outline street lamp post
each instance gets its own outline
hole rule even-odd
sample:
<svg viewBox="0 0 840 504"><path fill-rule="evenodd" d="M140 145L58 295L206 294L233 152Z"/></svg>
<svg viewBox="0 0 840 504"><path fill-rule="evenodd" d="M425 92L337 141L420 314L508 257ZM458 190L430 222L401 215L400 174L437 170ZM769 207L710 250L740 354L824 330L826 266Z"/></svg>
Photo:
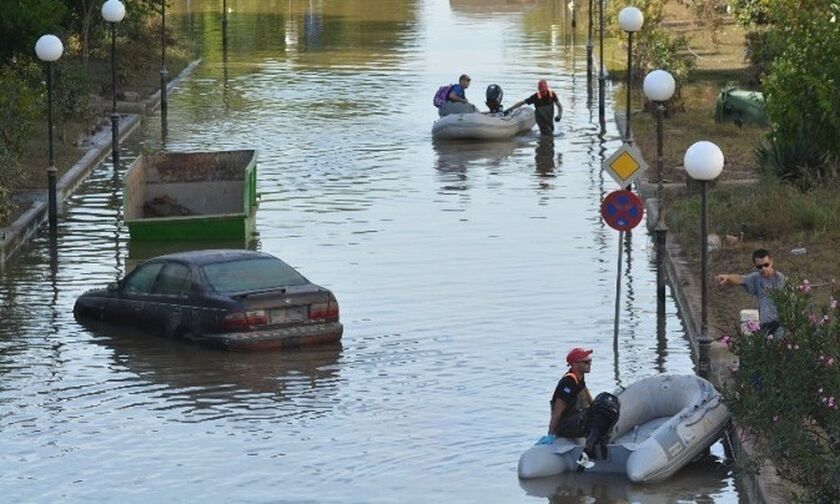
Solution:
<svg viewBox="0 0 840 504"><path fill-rule="evenodd" d="M162 120L164 123L168 107L167 93L168 73L166 66L166 26L165 22L166 16L166 5L168 0L161 0L161 69L160 73L161 81L161 101L160 103Z"/></svg>
<svg viewBox="0 0 840 504"><path fill-rule="evenodd" d="M689 176L701 182L701 322L700 335L698 343L698 371L703 378L709 378L709 349L711 341L708 332L708 288L707 284L708 250L707 195L707 182L716 179L722 171L724 164L724 156L719 147L713 143L706 141L700 141L689 147L685 153L684 160L684 166Z"/></svg>
<svg viewBox="0 0 840 504"><path fill-rule="evenodd" d="M57 225L57 190L56 185L57 171L55 164L53 141L53 122L52 97L53 63L59 59L63 52L63 45L59 38L51 34L47 34L40 37L36 43L35 50L37 57L46 63L47 69L48 123L48 154L49 158L47 171L48 183L48 201L49 223L51 235L54 235Z"/></svg>
<svg viewBox="0 0 840 504"><path fill-rule="evenodd" d="M112 156L115 170L119 168L119 117L117 112L116 63L116 54L115 35L116 23L121 22L125 15L125 6L118 0L108 0L102 5L101 12L102 16L106 22L110 23L111 39L112 94L112 111L111 115L112 129Z"/></svg>
<svg viewBox="0 0 840 504"><path fill-rule="evenodd" d="M663 70L654 70L645 77L643 87L644 93L648 99L655 103L657 142L657 149L656 172L658 182L657 187L657 216L655 228L657 292L657 328L664 329L665 311L665 275L663 262L667 233L667 226L664 219L663 188L663 118L665 110L664 103L671 99L675 90L675 81L671 74Z"/></svg>
<svg viewBox="0 0 840 504"><path fill-rule="evenodd" d="M618 19L621 29L628 33L627 72L626 95L626 116L625 143L632 143L631 134L631 100L632 58L632 47L633 33L639 31L643 25L644 19L643 13L637 7L625 7L619 13Z"/></svg>
<svg viewBox="0 0 840 504"><path fill-rule="evenodd" d="M601 125L602 131L605 129L605 83L606 77L604 61L604 18L603 14L604 4L604 0L599 0L599 121Z"/></svg>
<svg viewBox="0 0 840 504"><path fill-rule="evenodd" d="M592 39L593 33L593 15L592 11L593 7L593 0L589 0L588 13L588 32L587 49L587 89L591 96L593 69L593 43Z"/></svg>

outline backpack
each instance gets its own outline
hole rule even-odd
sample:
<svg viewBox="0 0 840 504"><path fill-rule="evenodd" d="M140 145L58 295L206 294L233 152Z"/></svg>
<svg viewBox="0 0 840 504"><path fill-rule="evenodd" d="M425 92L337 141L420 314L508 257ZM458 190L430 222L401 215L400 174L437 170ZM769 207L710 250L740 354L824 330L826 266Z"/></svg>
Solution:
<svg viewBox="0 0 840 504"><path fill-rule="evenodd" d="M454 85L447 85L439 87L435 94L433 100L433 104L436 108L440 108L448 99L448 96L451 90Z"/></svg>

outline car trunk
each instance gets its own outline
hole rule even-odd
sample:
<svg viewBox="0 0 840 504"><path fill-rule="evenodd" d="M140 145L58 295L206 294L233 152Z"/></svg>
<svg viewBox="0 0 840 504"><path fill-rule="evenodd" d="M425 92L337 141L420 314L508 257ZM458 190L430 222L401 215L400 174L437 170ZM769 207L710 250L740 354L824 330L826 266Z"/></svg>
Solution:
<svg viewBox="0 0 840 504"><path fill-rule="evenodd" d="M242 296L240 300L246 313L265 311L266 323L262 328L273 326L294 325L325 322L328 317L321 317L324 305L337 304L330 296L328 291L310 285L303 287L293 287L286 290L276 290ZM334 321L337 317L330 317Z"/></svg>

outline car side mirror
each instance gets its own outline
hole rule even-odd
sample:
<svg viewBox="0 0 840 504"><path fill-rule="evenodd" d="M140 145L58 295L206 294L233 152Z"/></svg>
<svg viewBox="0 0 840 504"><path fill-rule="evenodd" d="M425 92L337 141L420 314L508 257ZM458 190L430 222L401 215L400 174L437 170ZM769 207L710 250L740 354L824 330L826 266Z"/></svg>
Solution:
<svg viewBox="0 0 840 504"><path fill-rule="evenodd" d="M107 285L107 290L110 292L115 292L119 290L119 283L117 282L112 282Z"/></svg>

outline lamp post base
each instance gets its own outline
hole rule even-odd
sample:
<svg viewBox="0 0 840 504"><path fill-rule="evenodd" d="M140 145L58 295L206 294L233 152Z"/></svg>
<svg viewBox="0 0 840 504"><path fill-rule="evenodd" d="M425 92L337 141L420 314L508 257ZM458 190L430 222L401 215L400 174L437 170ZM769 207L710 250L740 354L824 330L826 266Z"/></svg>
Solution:
<svg viewBox="0 0 840 504"><path fill-rule="evenodd" d="M664 223L660 222L655 229L656 257L657 304L657 326L664 326L665 316L666 286L666 276L664 260L668 228Z"/></svg>
<svg viewBox="0 0 840 504"><path fill-rule="evenodd" d="M602 71L599 76L599 121L603 128L605 125L605 83L606 77L603 71Z"/></svg>
<svg viewBox="0 0 840 504"><path fill-rule="evenodd" d="M161 98L160 105L162 112L166 112L168 108L167 90L168 78L168 72L165 68L160 71L161 93Z"/></svg>
<svg viewBox="0 0 840 504"><path fill-rule="evenodd" d="M49 226L52 234L54 233L57 227L57 170L54 165L50 165L47 170L48 184L48 198Z"/></svg>
<svg viewBox="0 0 840 504"><path fill-rule="evenodd" d="M112 157L113 161L114 169L118 169L120 164L119 153L119 115L115 113L111 113L112 133Z"/></svg>

